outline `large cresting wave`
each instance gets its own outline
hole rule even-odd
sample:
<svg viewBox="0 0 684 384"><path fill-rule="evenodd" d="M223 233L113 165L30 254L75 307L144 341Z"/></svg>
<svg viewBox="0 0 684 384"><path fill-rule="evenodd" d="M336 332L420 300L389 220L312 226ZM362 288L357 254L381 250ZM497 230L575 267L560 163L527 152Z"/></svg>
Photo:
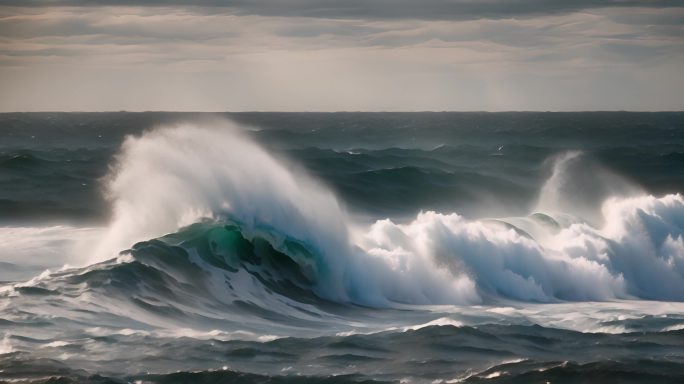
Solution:
<svg viewBox="0 0 684 384"><path fill-rule="evenodd" d="M110 258L137 242L175 233L160 240L184 247L196 264L231 259L230 253L240 252L234 242L256 245L266 242L279 258L287 257L287 276L281 276L294 286L303 286L325 300L387 307L399 304L472 304L505 299L546 302L636 298L684 301L684 199L678 193L655 198L599 166L589 169L577 162L585 156L578 152L564 153L553 159L551 177L541 190L538 207L525 217L469 219L454 213L423 212L410 222L397 223L385 218L368 226L352 222L332 192L294 165L273 156L246 137L230 122L218 122L204 126L185 124L155 129L137 137L126 138L105 185L114 216L90 263ZM181 241L194 231L182 228L195 223L215 228L198 240ZM223 273L230 276L241 264L227 261ZM579 200L578 191L598 191ZM232 245L228 248L219 246L227 238ZM268 271L267 276L283 272L277 268Z"/></svg>

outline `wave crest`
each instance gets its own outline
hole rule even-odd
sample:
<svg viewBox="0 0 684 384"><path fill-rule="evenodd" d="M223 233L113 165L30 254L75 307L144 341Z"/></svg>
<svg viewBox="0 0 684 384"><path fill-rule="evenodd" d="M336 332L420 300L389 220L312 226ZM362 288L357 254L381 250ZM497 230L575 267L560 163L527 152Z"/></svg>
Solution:
<svg viewBox="0 0 684 384"><path fill-rule="evenodd" d="M572 213L572 206L555 204L565 212L539 212L526 217L470 220L456 214L422 212L413 221L402 224L382 219L368 228L351 223L332 192L282 160L277 160L226 122L209 127L185 125L159 129L127 139L108 180L107 189L115 215L97 254L107 258L135 242L173 232L186 225L206 219L238 222L240 235L247 239L261 238L297 265L297 271L318 296L330 300L377 306L404 304L470 304L502 299L545 302L564 300L604 300L635 297L664 300L684 300L684 201L680 195L668 195L661 198L633 193L629 197L600 194L603 207L590 213L600 219L587 222ZM574 153L560 157L541 196L560 197L550 191L554 185L568 186L568 171L581 155ZM197 258L196 263L213 263L221 252L236 252L211 245L221 243L206 238L204 246L180 241L182 245L214 256ZM238 266L227 264L229 272Z"/></svg>

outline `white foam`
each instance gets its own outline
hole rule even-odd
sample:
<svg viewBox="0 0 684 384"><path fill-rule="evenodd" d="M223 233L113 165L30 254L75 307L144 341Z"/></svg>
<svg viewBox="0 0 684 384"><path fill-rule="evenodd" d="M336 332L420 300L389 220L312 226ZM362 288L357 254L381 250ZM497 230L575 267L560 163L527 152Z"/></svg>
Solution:
<svg viewBox="0 0 684 384"><path fill-rule="evenodd" d="M11 343L7 334L6 333L0 341L0 355L10 353L15 351L15 350Z"/></svg>
<svg viewBox="0 0 684 384"><path fill-rule="evenodd" d="M349 254L344 213L331 193L291 166L275 159L258 146L240 134L231 123L220 121L209 127L182 125L154 130L139 137L127 137L107 182L107 195L113 206L114 218L96 253L98 260L113 257L136 242L160 236L204 218L214 218L227 215L243 224L246 230L272 227L277 228L279 234L306 241L308 247L324 256L328 274L341 273L345 269L334 265ZM341 298L343 291L340 286L343 277L330 275L326 293L331 296Z"/></svg>
<svg viewBox="0 0 684 384"><path fill-rule="evenodd" d="M422 212L411 222L402 225L382 219L367 227L352 224L332 193L284 161L278 160L239 133L230 122L218 122L209 126L181 125L159 129L126 139L107 183L108 196L113 206L114 218L96 253L100 259L114 256L137 241L157 237L204 218L230 217L241 222L247 235L251 232L269 233L275 246L282 248L285 237L297 239L316 255L313 259L306 255L293 255L297 262L315 270L317 294L331 299L379 306L400 303L423 304L477 304L494 295L517 300L539 302L627 299L635 297L684 301L684 201L680 195L648 196L599 165L591 165L597 177L584 180L601 183L600 194L573 199L567 192L582 156L575 152L557 157L551 177L542 190L538 208L567 211L561 214L547 211L561 225L555 226L528 218L507 221L525 224L534 238L512 228L485 220L469 220L454 213ZM586 216L587 220L569 218L574 210ZM628 192L617 194L615 187Z"/></svg>
<svg viewBox="0 0 684 384"><path fill-rule="evenodd" d="M426 323L405 327L403 329L404 331L411 330L418 330L426 327L435 326L447 326L462 327L464 324L461 322L447 317L443 317L431 321Z"/></svg>
<svg viewBox="0 0 684 384"><path fill-rule="evenodd" d="M470 279L479 291L525 301L590 300L605 300L636 297L667 300L684 300L684 199L678 194L661 197L645 196L626 198L610 198L604 203L602 211L604 226L596 228L587 223L576 223L555 233L548 231L543 242L539 242L511 229L476 220L468 220L456 214L447 215L434 212L423 212L413 221L406 224L395 224L387 220L376 222L367 233L362 247L372 256L384 258L386 264L394 268L410 268L417 259L421 264L448 270L455 279ZM432 295L433 300L441 297Z"/></svg>
<svg viewBox="0 0 684 384"><path fill-rule="evenodd" d="M21 280L29 278L39 271L49 268L58 268L66 263L77 264L82 264L84 251L95 239L99 238L101 229L97 228L82 228L63 225L35 227L0 227L0 262L13 264L12 268L0 268L0 280Z"/></svg>
<svg viewBox="0 0 684 384"><path fill-rule="evenodd" d="M666 327L662 329L662 332L684 330L684 323L680 323L682 324L678 324Z"/></svg>
<svg viewBox="0 0 684 384"><path fill-rule="evenodd" d="M42 345L41 348L58 348L70 345L71 343L64 341L60 340L56 340L58 341L55 341Z"/></svg>

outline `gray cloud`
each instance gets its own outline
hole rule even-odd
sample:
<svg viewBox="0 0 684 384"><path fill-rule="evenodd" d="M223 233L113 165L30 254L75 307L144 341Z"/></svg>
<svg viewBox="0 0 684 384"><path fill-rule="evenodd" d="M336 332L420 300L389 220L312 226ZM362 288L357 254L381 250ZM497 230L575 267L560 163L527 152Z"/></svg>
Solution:
<svg viewBox="0 0 684 384"><path fill-rule="evenodd" d="M557 14L597 8L626 7L647 7L651 8L672 7L684 7L682 0L499 0L308 0L288 0L282 1L260 0L201 0L197 1L151 0L136 1L130 0L1 0L0 5L17 6L118 6L149 6L206 8L205 12L229 12L242 15L278 16L293 17L310 17L340 19L411 19L438 20L468 20L488 18L494 19L530 17L547 14Z"/></svg>
<svg viewBox="0 0 684 384"><path fill-rule="evenodd" d="M179 110L351 110L680 109L684 107L684 28L684 7L673 7L684 3L664 1L507 1L499 0L419 1L341 0L337 2L302 0L226 2L199 1L190 6L158 1L129 2L123 1L27 1L0 1L0 38L0 110L135 110L156 109Z"/></svg>

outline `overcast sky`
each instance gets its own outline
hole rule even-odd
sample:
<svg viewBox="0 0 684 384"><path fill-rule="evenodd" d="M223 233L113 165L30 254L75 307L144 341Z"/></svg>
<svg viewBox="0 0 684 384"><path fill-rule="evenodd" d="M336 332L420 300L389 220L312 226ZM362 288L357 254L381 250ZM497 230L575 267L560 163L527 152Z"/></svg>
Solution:
<svg viewBox="0 0 684 384"><path fill-rule="evenodd" d="M570 110L684 110L684 1L494 0L289 0L195 1L188 7L181 1L67 1L0 1L0 111L102 111L106 110L271 111Z"/></svg>

